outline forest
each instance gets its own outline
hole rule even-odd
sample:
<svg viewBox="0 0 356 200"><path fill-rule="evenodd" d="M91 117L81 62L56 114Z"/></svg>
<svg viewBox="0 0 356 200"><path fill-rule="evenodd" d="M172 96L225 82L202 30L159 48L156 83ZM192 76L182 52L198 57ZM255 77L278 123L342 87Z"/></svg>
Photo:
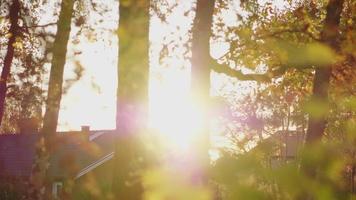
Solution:
<svg viewBox="0 0 356 200"><path fill-rule="evenodd" d="M109 0L0 0L0 200L98 199L123 200L314 200L356 200L356 0Z"/></svg>

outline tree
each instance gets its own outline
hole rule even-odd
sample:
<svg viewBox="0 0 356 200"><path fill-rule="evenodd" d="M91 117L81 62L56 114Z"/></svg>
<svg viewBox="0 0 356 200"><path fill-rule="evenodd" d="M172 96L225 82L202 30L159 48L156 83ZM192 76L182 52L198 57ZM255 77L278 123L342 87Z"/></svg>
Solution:
<svg viewBox="0 0 356 200"><path fill-rule="evenodd" d="M39 29L37 12L43 3L38 1L32 1L30 5L25 1L4 1L1 5L1 26L5 28L0 31L1 41L1 46L7 46L9 51L3 51L1 54L0 64L3 65L2 72L3 77L1 98L3 102L0 104L1 116L1 133L19 133L26 126L31 124L33 132L40 127L42 115L41 108L43 104L43 92L41 86L42 79L44 71L43 64L47 61L45 49L43 47L49 42L46 38L42 36L43 30ZM15 12L18 14L16 24L13 19ZM2 11L12 11L7 13Z"/></svg>
<svg viewBox="0 0 356 200"><path fill-rule="evenodd" d="M0 89L0 125L1 125L4 113L5 104L5 100L7 91L7 82L11 69L12 61L14 57L15 46L16 39L19 39L20 31L19 23L20 3L18 0L14 0L11 5L10 8L9 19L10 17L10 27L9 32L10 36L8 40L7 48L7 52L5 57L3 66L1 74Z"/></svg>
<svg viewBox="0 0 356 200"><path fill-rule="evenodd" d="M234 62L235 68L244 67L255 69L263 65L267 67L265 74L248 75L239 73L233 70L228 66L215 63L213 67L214 70L242 80L254 80L261 81L274 79L278 77L283 77L284 72L290 69L294 68L300 71L307 71L311 69L315 70L314 86L312 99L318 101L327 99L328 84L333 65L335 65L335 55L340 53L340 48L338 44L343 40L337 34L338 31L346 31L338 28L338 24L342 15L343 1L330 1L327 8L319 10L323 5L317 5L313 3L300 2L300 4L294 5L290 4L290 7L284 11L279 12L274 9L272 3L262 5L256 2L242 2L241 5L249 14L245 17L237 13L237 18L241 20L241 24L220 35L216 35L215 38L224 38L231 43L230 51L220 59L226 62L229 60ZM313 117L313 113L309 113L310 117L307 135L307 139L308 143L315 140L319 141L325 129L325 119L317 119ZM326 57L325 62L321 61L318 57L318 53L324 53ZM227 29L220 23L217 27L218 30ZM322 12L326 13L325 21L320 17ZM221 9L226 9L226 3L222 3ZM306 7L308 3L309 8Z"/></svg>
<svg viewBox="0 0 356 200"><path fill-rule="evenodd" d="M326 8L326 16L323 29L320 35L320 41L336 53L340 52L340 45L339 40L340 34L340 30L339 26L344 2L343 0L330 0ZM327 101L328 97L329 84L333 66L334 62L323 65L316 66L314 78L313 83L312 101ZM313 113L309 113L308 130L306 136L306 143L311 144L316 141L320 141L324 133L327 123L326 116L315 118Z"/></svg>
<svg viewBox="0 0 356 200"><path fill-rule="evenodd" d="M231 188L228 196L232 199L236 198L277 199L299 198L303 199L307 197L320 198L325 190L329 198L349 199L351 195L342 184L347 181L343 178L346 166L354 166L355 160L355 149L349 146L355 145L354 134L354 126L349 125L355 120L354 108L349 107L349 103L354 102L354 87L349 85L355 82L355 71L350 72L350 66L354 66L354 48L348 45L352 42L348 35L353 35L355 24L353 20L355 15L354 2L350 1L330 1L326 2L318 2L302 1L295 4L286 2L284 9L277 11L273 6L272 1L265 4L251 1L240 2L242 9L245 13L236 15L240 22L231 27L223 24L219 19L216 26L218 30L213 37L230 42L230 50L218 61L230 64L230 68L217 64L212 68L242 80L254 80L261 81L249 75L240 74L236 77L235 69L248 68L254 70L260 68L258 76L265 77L272 82L263 82L256 86L256 93L250 98L246 98L233 107L240 112L254 112L260 114L252 120L247 120L249 128L272 127L271 135L282 126L278 120L288 115L288 109L283 108L285 103L292 101L291 123L300 131L307 131L307 150L301 154L302 164L302 170L298 171L298 163L290 163L279 166L270 171L268 164L268 152L274 152L269 144L272 138L252 143L257 146L253 149L250 144L245 152L240 152L233 155L225 154L216 166L216 180L223 181L224 185ZM219 8L224 12L227 4L222 3ZM339 169L330 169L337 163L341 164ZM246 183L246 178L251 178L258 181ZM245 119L235 119L243 124ZM329 171L333 172L334 176L330 177ZM304 126L306 120L310 127ZM240 136L241 132L236 132L236 136ZM245 111L246 108L251 108L251 111ZM250 133L245 130L241 133ZM252 189L251 193L245 190ZM221 172L226 169L231 171ZM340 163L352 163L346 165ZM230 178L231 174L237 174ZM295 185L301 186L296 189ZM260 188L270 188L265 190Z"/></svg>
<svg viewBox="0 0 356 200"><path fill-rule="evenodd" d="M196 6L196 12L192 30L192 55L191 62L192 60L191 77L191 91L194 99L199 107L200 115L202 118L202 126L200 131L198 134L198 156L201 160L198 162L201 167L203 176L207 176L207 171L210 160L208 153L210 141L208 111L210 99L210 74L211 70L209 66L211 57L210 56L210 36L215 4L215 0L198 0ZM201 177L203 182L206 182L208 177Z"/></svg>
<svg viewBox="0 0 356 200"><path fill-rule="evenodd" d="M37 157L31 173L30 188L27 195L29 199L46 199L50 197L51 191L46 187L49 180L47 174L48 162L52 152L56 145L55 141L60 102L62 95L62 88L64 67L66 60L67 47L69 39L71 27L71 22L74 9L74 0L63 0L61 3L61 7L59 17L57 23L57 30L52 51L52 57L46 106L46 111L44 116L43 127L41 131L42 137L37 144L36 151ZM46 193L41 192L44 188Z"/></svg>
<svg viewBox="0 0 356 200"><path fill-rule="evenodd" d="M113 173L113 185L112 190L116 197L122 199L140 199L142 194L142 186L138 176L134 175L141 166L142 154L139 149L143 147L140 141L140 137L146 125L148 93L148 79L149 61L148 57L149 53L148 49L149 45L148 35L149 29L149 0L141 0L139 1L120 1L119 13L120 17L118 30L119 46L118 80L117 95L117 106L116 129L119 135L116 143Z"/></svg>
<svg viewBox="0 0 356 200"><path fill-rule="evenodd" d="M58 20L57 25L57 32L55 38L53 49L53 57L51 63L51 68L49 80L48 91L46 103L46 109L44 117L42 132L46 140L46 145L49 151L51 149L56 132L61 99L62 95L62 88L63 80L64 66L66 61L66 57L67 47L69 39L71 28L71 23L74 7L74 0L63 0L61 4L61 9Z"/></svg>

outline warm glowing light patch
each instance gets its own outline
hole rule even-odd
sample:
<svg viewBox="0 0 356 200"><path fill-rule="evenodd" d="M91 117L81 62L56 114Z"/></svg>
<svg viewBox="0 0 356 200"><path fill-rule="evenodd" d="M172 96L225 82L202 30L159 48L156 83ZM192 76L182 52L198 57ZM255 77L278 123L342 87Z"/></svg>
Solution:
<svg viewBox="0 0 356 200"><path fill-rule="evenodd" d="M164 72L164 77L158 78L152 71L153 76L150 83L150 106L149 127L160 136L174 148L184 149L188 148L194 138L198 134L196 134L202 126L202 123L199 108L189 97L189 84L187 70L177 69L168 69Z"/></svg>

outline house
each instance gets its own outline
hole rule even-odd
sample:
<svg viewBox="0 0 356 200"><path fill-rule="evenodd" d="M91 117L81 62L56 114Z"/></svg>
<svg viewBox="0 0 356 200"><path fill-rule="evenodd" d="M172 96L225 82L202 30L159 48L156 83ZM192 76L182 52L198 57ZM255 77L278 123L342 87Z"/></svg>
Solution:
<svg viewBox="0 0 356 200"><path fill-rule="evenodd" d="M304 144L304 140L305 134L295 131L279 131L270 138L275 146L273 154L269 158L269 163L272 168L276 168L284 164L284 163L293 162L298 160L300 156L300 151ZM354 163L349 163L345 165L343 173L345 183L344 187L345 191L349 191L352 194L356 194L356 167Z"/></svg>
<svg viewBox="0 0 356 200"><path fill-rule="evenodd" d="M82 131L58 132L57 142L49 162L48 174L51 181L50 185L54 199L60 199L60 197L69 194L79 196L87 196L79 199L89 199L93 196L98 195L103 196L106 192L110 191L112 159L114 155L114 148L115 132L106 130L100 131L90 131L88 127L82 127ZM17 189L25 191L31 174L32 168L36 158L36 145L40 139L39 134L34 134L29 133L25 134L6 134L0 135L0 183L13 183Z"/></svg>
<svg viewBox="0 0 356 200"><path fill-rule="evenodd" d="M287 162L295 161L297 158L300 150L304 143L304 134L296 131L279 131L272 135L270 139L271 140L272 140L275 145L275 149L274 153L270 156L270 164L272 168L276 167L281 164Z"/></svg>

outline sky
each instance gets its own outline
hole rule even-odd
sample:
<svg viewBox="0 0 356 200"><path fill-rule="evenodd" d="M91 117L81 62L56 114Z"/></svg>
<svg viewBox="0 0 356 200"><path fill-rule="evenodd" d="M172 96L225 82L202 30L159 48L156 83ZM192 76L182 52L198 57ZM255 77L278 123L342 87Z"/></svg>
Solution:
<svg viewBox="0 0 356 200"><path fill-rule="evenodd" d="M99 39L95 40L88 39L84 36L80 37L81 42L77 44L72 41L68 45L67 62L65 68L65 79L69 80L75 77L74 70L78 61L85 70L80 79L72 84L63 96L60 109L58 130L62 131L71 130L79 130L82 125L89 125L92 130L115 129L117 69L118 56L117 37L113 32L117 28L118 18L118 2L114 0L107 0L105 5L110 8L102 17L93 11L86 14L87 21L94 29ZM163 131L175 122L185 120L191 109L189 105L190 62L183 57L185 44L188 40L188 35L194 14L190 13L188 16L184 16L184 12L193 6L193 1L180 0L174 12L167 19L167 23L162 23L155 15L150 18L150 52L150 81L149 86L150 104L150 120L149 125L153 128L161 129ZM253 84L249 82L242 82L221 74L211 73L212 84L211 96L224 96L231 95L236 98L249 94L253 88ZM165 41L176 39L182 41L177 43L179 47L172 51L175 56L168 58L162 64L159 60L159 53ZM224 54L229 48L229 44L219 43L212 43L211 57L217 58ZM237 2L231 2L232 9L224 13L227 25L232 25L237 22L232 13L236 11ZM72 26L71 36L74 37L79 29ZM278 7L283 7L283 0L273 2ZM104 19L102 23L96 24L100 19ZM260 2L265 4L266 0L261 0ZM176 1L167 1L172 4ZM182 110L182 106L188 108ZM161 124L169 124L165 127ZM76 55L75 52L82 52ZM177 128L181 126L176 124Z"/></svg>
<svg viewBox="0 0 356 200"><path fill-rule="evenodd" d="M116 5L103 16L99 16L92 12L88 16L88 21L94 29L99 35L100 40L89 40L82 36L80 44L69 43L67 57L67 62L65 68L65 79L69 80L75 77L74 70L76 66L74 62L79 61L84 69L84 72L80 79L72 84L63 96L60 109L58 130L62 131L73 130L80 130L81 125L89 125L92 130L111 129L115 129L116 101L117 65L117 55L118 51L117 44L117 37L109 31L104 31L99 28L103 28L113 30L117 27L118 11L117 1L111 0L106 5ZM167 19L167 23L162 23L156 16L152 16L150 20L150 40L151 44L150 49L151 53L150 60L150 76L149 91L150 107L149 126L162 132L169 132L172 136L171 129L176 130L177 134L184 132L188 134L188 130L182 130L182 126L191 127L191 126L181 124L192 124L196 123L193 118L186 118L191 115L192 106L189 105L190 62L184 58L185 44L189 40L188 33L190 29L194 15L191 12L189 16L184 16L184 12L193 6L193 1L181 1L178 5L175 10ZM163 43L171 40L182 40L175 43L180 47L170 52L176 56L168 57L162 64L159 60L159 52L162 48ZM215 91L223 91L220 89L236 87L236 83L225 84L221 81L228 78L217 74L212 74L213 83L215 82L212 93ZM228 46L219 44L214 46L213 56L218 57L228 50ZM104 22L99 25L95 25L94 21L101 17L105 18ZM78 30L78 28L72 26L71 36L74 37ZM80 50L81 55L73 55ZM179 30L175 29L179 26Z"/></svg>
<svg viewBox="0 0 356 200"><path fill-rule="evenodd" d="M80 130L81 126L85 125L89 125L92 130L114 129L115 128L117 75L118 48L117 43L117 38L114 32L117 28L118 16L118 3L114 0L107 0L106 4L110 9L101 16L96 13L91 11L86 14L86 21L94 30L91 35L85 34L79 37L80 43L70 41L68 46L67 59L64 75L65 79L64 83L64 87L70 87L65 92L62 98L60 111L59 115L58 130L62 131L73 130ZM79 63L84 70L82 76L76 81L69 85L71 79L75 79L75 73L76 63ZM78 28L72 25L71 38L75 38L79 30ZM103 18L103 22L99 24L95 23ZM91 36L97 35L96 39Z"/></svg>

